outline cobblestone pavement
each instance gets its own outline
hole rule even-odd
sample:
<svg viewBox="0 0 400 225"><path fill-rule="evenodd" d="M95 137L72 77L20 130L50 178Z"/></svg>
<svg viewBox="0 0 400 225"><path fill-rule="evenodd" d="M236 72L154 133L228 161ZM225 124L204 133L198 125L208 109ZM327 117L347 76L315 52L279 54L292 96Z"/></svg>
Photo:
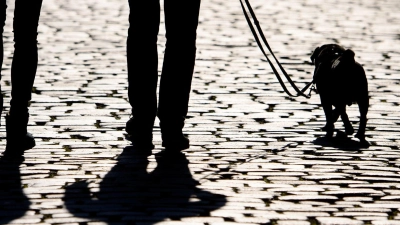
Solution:
<svg viewBox="0 0 400 225"><path fill-rule="evenodd" d="M300 86L311 80L313 68L309 63L310 52L317 46L328 43L337 43L354 50L358 61L364 65L369 81L371 103L366 135L371 146L365 149L357 145L356 139L345 141L338 138L331 142L324 140L321 128L325 121L318 97L292 99L285 95L256 45L242 14L239 1L217 0L203 1L198 34L198 53L192 89L189 115L185 129L191 140L191 148L173 159L155 158L154 154L162 150L158 121L154 133L156 148L150 157L134 153L125 139L124 126L130 113L127 97L127 82L125 54L125 40L127 31L128 5L126 0L44 0L39 30L40 54L38 74L35 82L29 130L36 136L37 145L34 149L26 151L24 161L0 162L0 223L21 224L141 224L235 225L240 224L368 224L385 225L400 224L400 152L399 148L400 42L400 2L396 0L324 0L252 1L268 40L288 71ZM8 105L10 91L10 66L12 55L12 33L11 26L13 5L9 6L5 36L5 56L2 84ZM354 105L347 110L351 120L358 126L358 108ZM159 49L161 60L165 39L163 26L159 36ZM1 129L0 153L5 149L4 125Z"/></svg>

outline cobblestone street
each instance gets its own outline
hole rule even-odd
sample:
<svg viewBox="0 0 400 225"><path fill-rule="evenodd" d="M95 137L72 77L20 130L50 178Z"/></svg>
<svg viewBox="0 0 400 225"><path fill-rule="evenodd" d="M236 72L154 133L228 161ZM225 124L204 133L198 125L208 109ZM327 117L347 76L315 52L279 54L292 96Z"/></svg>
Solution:
<svg viewBox="0 0 400 225"><path fill-rule="evenodd" d="M321 129L325 124L325 118L318 95L314 93L310 99L287 97L258 47L244 18L239 1L209 0L202 2L197 40L197 57L188 115L184 131L189 136L191 145L182 155L172 158L156 158L155 154L162 150L158 118L153 132L155 148L149 157L135 153L126 139L125 124L130 115L130 106L127 99L126 44L129 8L127 0L44 0L39 25L39 66L33 90L28 130L36 137L36 147L25 152L23 161L7 161L0 159L0 224L36 224L101 225L105 224L222 225L258 224L285 225L334 225L349 224L400 225L400 100L400 0L287 0L283 1L251 0L263 30L274 52L298 86L302 87L312 79L314 68L310 61L312 51L323 44L337 43L356 52L356 60L363 65L369 82L370 100L366 138L370 144L369 148L360 146L356 137L345 141L339 137L327 142ZM5 50L1 84L8 112L10 97L10 71L13 52L13 1L8 1L7 20L4 36ZM159 69L161 69L165 40L164 22L162 18L159 37ZM356 104L346 109L354 127L358 128L359 112ZM0 155L6 147L4 112L0 129ZM337 129L344 130L342 121L335 123Z"/></svg>

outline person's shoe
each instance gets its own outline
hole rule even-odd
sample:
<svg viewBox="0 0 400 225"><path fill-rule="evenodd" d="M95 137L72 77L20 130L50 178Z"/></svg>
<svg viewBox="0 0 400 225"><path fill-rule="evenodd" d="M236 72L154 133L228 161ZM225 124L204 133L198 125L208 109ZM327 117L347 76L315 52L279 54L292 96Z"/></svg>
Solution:
<svg viewBox="0 0 400 225"><path fill-rule="evenodd" d="M184 119L177 119L165 118L161 119L160 117L160 125L162 137L162 147L163 147L168 151L181 151L189 148L189 139L183 134L182 130L184 126Z"/></svg>
<svg viewBox="0 0 400 225"><path fill-rule="evenodd" d="M154 149L155 146L154 145L152 142L153 141L145 141L139 138L128 134L126 138L127 140L131 142L132 146L136 149L138 149L145 150L145 151Z"/></svg>
<svg viewBox="0 0 400 225"><path fill-rule="evenodd" d="M181 133L179 134L172 135L164 134L162 135L162 139L163 139L162 143L162 147L169 151L181 151L189 148L190 144L189 139L186 137Z"/></svg>
<svg viewBox="0 0 400 225"><path fill-rule="evenodd" d="M150 150L154 149L154 146L152 142L152 128L144 128L142 125L143 129L137 127L141 127L136 122L132 116L127 122L126 125L126 129L125 129L128 134L126 138L127 140L131 141L133 147L136 149Z"/></svg>
<svg viewBox="0 0 400 225"><path fill-rule="evenodd" d="M130 135L132 135L135 131L135 126L134 122L135 122L133 117L131 117L126 123L125 131Z"/></svg>
<svg viewBox="0 0 400 225"><path fill-rule="evenodd" d="M6 115L5 119L6 121L6 132L7 138L6 136L7 143L5 152L2 154L5 156L21 156L25 150L33 148L36 144L34 138L31 133L27 132L27 126L29 118L29 113L24 116L19 117L10 115Z"/></svg>
<svg viewBox="0 0 400 225"><path fill-rule="evenodd" d="M176 160L179 159L183 157L185 158L185 154L180 151L173 151L165 149L164 149L154 155L158 163L159 163L159 160L157 160L161 158L166 159L168 159L169 164L170 163L174 161L172 160Z"/></svg>

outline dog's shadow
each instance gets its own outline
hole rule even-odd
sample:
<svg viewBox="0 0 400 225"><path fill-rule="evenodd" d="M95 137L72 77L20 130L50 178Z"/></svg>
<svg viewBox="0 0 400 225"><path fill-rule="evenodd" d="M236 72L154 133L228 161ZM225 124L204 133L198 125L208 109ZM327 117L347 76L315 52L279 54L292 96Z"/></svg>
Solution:
<svg viewBox="0 0 400 225"><path fill-rule="evenodd" d="M357 149L357 150L362 149L369 148L370 144L368 141L357 141L351 138L347 137L347 136L344 132L337 130L336 132L336 136L335 136L331 138L323 137L319 137L315 139L312 143L316 145L319 145L325 147L331 147L344 149L348 149L352 150Z"/></svg>
<svg viewBox="0 0 400 225"><path fill-rule="evenodd" d="M118 162L100 183L99 188L94 187L87 181L79 181L66 187L66 191L64 200L67 208L74 216L87 219L89 221L102 221L108 224L134 224L138 222L146 222L146 224L152 224L166 220L178 220L184 217L201 216L208 216L210 212L223 206L226 202L226 197L221 195L202 190L197 187L198 182L193 178L188 167L189 162L183 153L160 154L156 157L157 167L151 172L146 171L149 164L148 153L136 150L132 147L126 147L118 158Z"/></svg>

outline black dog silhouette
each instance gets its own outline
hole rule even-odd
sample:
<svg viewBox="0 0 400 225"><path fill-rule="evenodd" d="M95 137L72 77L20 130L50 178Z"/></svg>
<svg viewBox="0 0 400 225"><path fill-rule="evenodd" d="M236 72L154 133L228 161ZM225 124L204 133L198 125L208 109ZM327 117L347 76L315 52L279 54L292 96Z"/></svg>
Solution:
<svg viewBox="0 0 400 225"><path fill-rule="evenodd" d="M326 118L326 124L323 128L328 138L333 137L334 125L340 115L344 125L346 134L350 135L354 133L354 129L350 122L346 112L346 105L350 106L354 103L358 103L360 114L360 122L358 131L356 136L360 141L365 142L365 132L367 120L367 114L369 105L368 86L366 75L363 68L354 58L355 54L352 50L348 49L347 50L340 46L335 44L328 44L316 48L311 57L311 61L315 64L314 78ZM334 105L334 110L331 109Z"/></svg>
<svg viewBox="0 0 400 225"><path fill-rule="evenodd" d="M134 224L137 222L145 222L148 224L153 224L166 219L178 220L183 217L202 216L208 216L210 212L223 206L226 202L225 196L211 193L200 189L195 186L199 183L192 178L185 155L179 152L168 154L163 154L157 157L157 166L150 174L147 170L148 163L147 154L143 154L143 151L136 150L132 147L127 147L118 158L118 163L104 178L100 184L100 189L98 192L94 191L90 191L90 184L86 181L80 181L66 187L66 191L64 200L67 208L71 213L78 217L85 218L92 221L103 221L109 224Z"/></svg>

